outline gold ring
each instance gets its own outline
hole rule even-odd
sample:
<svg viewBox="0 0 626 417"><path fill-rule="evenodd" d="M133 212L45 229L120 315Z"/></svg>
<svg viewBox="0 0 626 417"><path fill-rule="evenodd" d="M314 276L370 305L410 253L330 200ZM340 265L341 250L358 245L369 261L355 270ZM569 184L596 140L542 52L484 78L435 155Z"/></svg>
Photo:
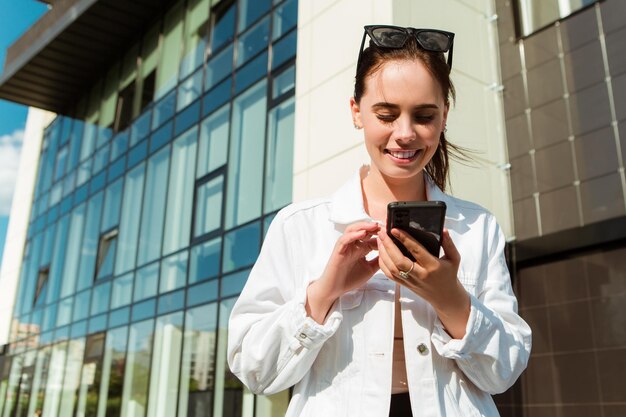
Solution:
<svg viewBox="0 0 626 417"><path fill-rule="evenodd" d="M407 279L409 278L409 274L411 273L414 268L415 263L413 262L409 270L405 272L406 271L399 271L399 274L401 278L406 280Z"/></svg>

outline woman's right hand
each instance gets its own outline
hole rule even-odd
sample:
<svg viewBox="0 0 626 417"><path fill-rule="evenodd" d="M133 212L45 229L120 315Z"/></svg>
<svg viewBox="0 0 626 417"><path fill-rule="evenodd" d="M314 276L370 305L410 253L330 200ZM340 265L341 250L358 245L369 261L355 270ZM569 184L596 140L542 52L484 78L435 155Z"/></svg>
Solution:
<svg viewBox="0 0 626 417"><path fill-rule="evenodd" d="M380 229L380 224L373 222L362 221L349 225L342 236L338 239L324 271L321 277L309 285L307 289L307 297L306 308L307 314L319 323L323 323L330 308L337 298L345 293L362 285L379 269L378 257L368 260L365 256L373 250L377 250L377 239L373 236L377 234Z"/></svg>

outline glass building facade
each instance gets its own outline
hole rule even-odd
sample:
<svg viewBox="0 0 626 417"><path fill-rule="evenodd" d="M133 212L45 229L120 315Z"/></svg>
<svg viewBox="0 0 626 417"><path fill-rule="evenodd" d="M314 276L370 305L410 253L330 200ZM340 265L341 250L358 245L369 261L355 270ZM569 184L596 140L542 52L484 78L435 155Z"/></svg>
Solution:
<svg viewBox="0 0 626 417"><path fill-rule="evenodd" d="M0 360L0 417L113 416L133 417L212 416L271 416L285 413L288 391L269 397L254 397L230 372L226 363L226 327L230 310L259 251L263 235L275 212L291 201L293 150L297 0L182 0L171 4L117 59L82 97L77 97L70 115L58 116L45 130L9 342Z"/></svg>

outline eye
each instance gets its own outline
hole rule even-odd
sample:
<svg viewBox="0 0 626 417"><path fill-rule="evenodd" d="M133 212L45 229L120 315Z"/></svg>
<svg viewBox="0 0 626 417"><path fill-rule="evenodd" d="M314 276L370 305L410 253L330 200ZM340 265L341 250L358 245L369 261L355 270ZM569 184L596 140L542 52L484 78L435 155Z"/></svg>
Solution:
<svg viewBox="0 0 626 417"><path fill-rule="evenodd" d="M393 122L396 118L396 116L392 114L376 114L376 117L380 120L387 123Z"/></svg>
<svg viewBox="0 0 626 417"><path fill-rule="evenodd" d="M435 118L435 116L431 114L429 115L423 114L419 114L414 116L414 120L418 123L420 123L424 124L432 122Z"/></svg>

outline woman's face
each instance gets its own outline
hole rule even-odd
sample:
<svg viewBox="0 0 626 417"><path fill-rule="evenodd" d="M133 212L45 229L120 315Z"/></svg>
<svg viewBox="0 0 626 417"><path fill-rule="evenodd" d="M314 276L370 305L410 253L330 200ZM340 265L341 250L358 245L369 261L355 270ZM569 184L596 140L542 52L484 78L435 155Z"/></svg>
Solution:
<svg viewBox="0 0 626 417"><path fill-rule="evenodd" d="M363 127L366 147L372 161L372 169L376 169L385 177L398 179L415 177L423 170L435 153L439 144L440 135L445 126L448 110L440 85L419 60L400 60L387 62L376 72L365 79L365 93L358 104L351 98L351 107L355 126Z"/></svg>

